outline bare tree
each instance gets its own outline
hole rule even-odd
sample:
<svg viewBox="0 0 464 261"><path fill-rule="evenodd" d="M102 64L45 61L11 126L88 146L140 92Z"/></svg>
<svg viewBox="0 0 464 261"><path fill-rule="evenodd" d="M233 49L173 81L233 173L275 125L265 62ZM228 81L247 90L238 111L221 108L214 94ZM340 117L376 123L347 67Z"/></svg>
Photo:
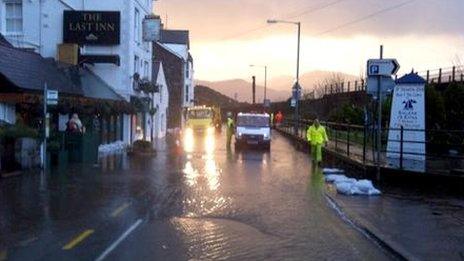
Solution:
<svg viewBox="0 0 464 261"><path fill-rule="evenodd" d="M317 83L316 84L313 91L314 91L314 96L318 98L322 97L323 96L328 93L337 93L342 92L344 81L345 83L345 78L343 74L335 72L333 72L327 77Z"/></svg>

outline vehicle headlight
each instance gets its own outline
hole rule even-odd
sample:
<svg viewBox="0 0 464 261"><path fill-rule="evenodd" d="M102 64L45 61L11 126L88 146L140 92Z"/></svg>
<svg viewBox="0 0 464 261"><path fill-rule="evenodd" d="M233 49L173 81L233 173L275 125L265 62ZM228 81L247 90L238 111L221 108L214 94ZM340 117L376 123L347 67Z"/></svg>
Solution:
<svg viewBox="0 0 464 261"><path fill-rule="evenodd" d="M188 135L192 135L193 133L193 129L191 127L187 127L185 130L185 134Z"/></svg>
<svg viewBox="0 0 464 261"><path fill-rule="evenodd" d="M269 139L270 138L268 134L264 134L263 136L265 140Z"/></svg>
<svg viewBox="0 0 464 261"><path fill-rule="evenodd" d="M238 138L241 138L242 137L242 133L238 132L237 134Z"/></svg>

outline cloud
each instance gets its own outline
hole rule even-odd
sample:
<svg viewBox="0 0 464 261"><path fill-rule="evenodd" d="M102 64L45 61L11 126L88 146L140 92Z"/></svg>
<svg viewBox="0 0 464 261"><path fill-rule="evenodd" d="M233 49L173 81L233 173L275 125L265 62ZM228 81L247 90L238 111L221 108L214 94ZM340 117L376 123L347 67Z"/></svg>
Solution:
<svg viewBox="0 0 464 261"><path fill-rule="evenodd" d="M209 41L236 38L241 39L263 37L269 34L287 32L294 29L288 26L273 26L272 30L264 24L267 18L290 18L301 21L303 25L303 34L311 36L379 11L409 1L407 0L284 0L161 0L155 8L160 15L168 14L168 27L190 28L194 41ZM462 34L462 26L464 18L461 13L464 8L464 0L416 0L393 10L378 15L369 19L340 29L330 33L331 36L346 36L360 34L367 34L385 36L436 34ZM262 29L246 33L256 28Z"/></svg>

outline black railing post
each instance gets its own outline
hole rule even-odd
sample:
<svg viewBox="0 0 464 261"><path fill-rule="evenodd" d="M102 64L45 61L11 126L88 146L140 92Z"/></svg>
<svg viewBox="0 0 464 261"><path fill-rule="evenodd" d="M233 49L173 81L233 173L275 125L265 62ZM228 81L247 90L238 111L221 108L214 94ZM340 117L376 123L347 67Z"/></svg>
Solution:
<svg viewBox="0 0 464 261"><path fill-rule="evenodd" d="M347 129L347 156L351 155L350 154L350 126L348 126Z"/></svg>
<svg viewBox="0 0 464 261"><path fill-rule="evenodd" d="M439 71L438 84L441 84L442 80L442 70L440 67Z"/></svg>
<svg viewBox="0 0 464 261"><path fill-rule="evenodd" d="M431 71L427 70L426 78L426 82L429 83L431 82L429 81L430 79L430 72Z"/></svg>
<svg viewBox="0 0 464 261"><path fill-rule="evenodd" d="M368 125L364 124L363 135L363 165L365 165L366 161L366 150L367 136L366 138L367 132L367 126Z"/></svg>
<svg viewBox="0 0 464 261"><path fill-rule="evenodd" d="M454 65L452 68L452 81L455 82L455 76L456 68Z"/></svg>
<svg viewBox="0 0 464 261"><path fill-rule="evenodd" d="M399 158L400 162L399 163L400 169L403 169L403 142L404 128L405 127L401 126L400 131L400 160Z"/></svg>

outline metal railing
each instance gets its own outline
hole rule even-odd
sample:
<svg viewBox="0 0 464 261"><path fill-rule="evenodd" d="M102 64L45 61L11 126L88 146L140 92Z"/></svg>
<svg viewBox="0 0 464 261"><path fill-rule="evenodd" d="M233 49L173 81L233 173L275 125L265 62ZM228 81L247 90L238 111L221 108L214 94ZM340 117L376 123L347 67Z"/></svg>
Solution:
<svg viewBox="0 0 464 261"><path fill-rule="evenodd" d="M407 159L416 156L426 157L426 172L439 173L451 173L451 172L464 169L464 130L423 130L399 128L384 128L382 134L380 164L383 167L390 168L405 169L405 163ZM376 156L377 131L373 125L357 125L328 122L320 122L326 129L329 140L326 149L359 162L365 165L375 165L378 160ZM306 129L314 122L302 119L298 123L298 133L295 137L293 126L294 126L294 120L285 120L277 129L302 141L306 141ZM424 141L411 140L405 139L406 134L410 135L412 131L426 136ZM425 151L413 151L407 147L411 144L421 144L425 145ZM399 162L397 166L393 166L388 162L387 153L391 156L396 154ZM396 143L398 150L388 150L387 142ZM389 131L396 131L398 139L389 139L388 135Z"/></svg>
<svg viewBox="0 0 464 261"><path fill-rule="evenodd" d="M443 68L421 71L417 73L425 79L428 84L441 84L455 82L464 82L464 66L455 66L451 67ZM360 79L358 80L329 84L324 86L323 95L331 95L341 93L348 93L352 92L365 91L366 87L366 79Z"/></svg>

